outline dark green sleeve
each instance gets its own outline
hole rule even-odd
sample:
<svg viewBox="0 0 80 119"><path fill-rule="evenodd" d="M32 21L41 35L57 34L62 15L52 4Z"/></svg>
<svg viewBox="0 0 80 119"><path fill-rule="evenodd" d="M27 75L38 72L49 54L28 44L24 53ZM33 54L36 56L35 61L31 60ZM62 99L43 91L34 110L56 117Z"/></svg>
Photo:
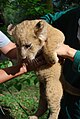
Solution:
<svg viewBox="0 0 80 119"><path fill-rule="evenodd" d="M76 72L80 72L80 51L78 50L75 55L76 56L74 56L73 67Z"/></svg>
<svg viewBox="0 0 80 119"><path fill-rule="evenodd" d="M48 24L53 24L53 22L57 20L57 19L63 15L63 12L58 12L54 14L49 14L51 13L44 15L46 16L44 16L40 18L46 20L46 22L50 23Z"/></svg>
<svg viewBox="0 0 80 119"><path fill-rule="evenodd" d="M40 18L46 20L46 22L50 23L48 24L53 24L53 22L54 22L58 19L63 15L67 13L66 12L70 11L70 10L74 8L70 8L70 9L63 11L57 12L53 14L49 14L51 13L44 15L46 16L44 16Z"/></svg>

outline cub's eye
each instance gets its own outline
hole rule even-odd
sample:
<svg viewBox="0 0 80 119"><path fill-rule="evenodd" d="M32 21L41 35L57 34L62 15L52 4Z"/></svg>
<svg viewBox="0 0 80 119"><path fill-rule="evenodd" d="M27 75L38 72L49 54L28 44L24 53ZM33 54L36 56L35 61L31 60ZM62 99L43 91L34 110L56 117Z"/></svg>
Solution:
<svg viewBox="0 0 80 119"><path fill-rule="evenodd" d="M31 46L31 42L30 44L26 44L25 46L26 48L30 48Z"/></svg>

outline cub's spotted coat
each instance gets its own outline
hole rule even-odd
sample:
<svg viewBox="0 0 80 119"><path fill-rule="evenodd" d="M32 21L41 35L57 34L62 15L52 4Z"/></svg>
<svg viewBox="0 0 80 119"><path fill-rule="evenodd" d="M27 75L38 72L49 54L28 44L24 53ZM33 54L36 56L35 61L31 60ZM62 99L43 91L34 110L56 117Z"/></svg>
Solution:
<svg viewBox="0 0 80 119"><path fill-rule="evenodd" d="M19 50L18 55L19 59L24 59L26 58L31 61L35 58L38 53L39 52L41 51L47 63L46 65L43 65L37 68L36 72L38 76L40 84L40 97L38 110L34 116L30 116L29 118L32 119L38 119L38 117L42 115L46 110L47 108L47 103L51 111L49 119L57 119L60 109L60 104L63 93L63 89L61 79L62 81L63 76L62 71L62 65L58 62L58 58L56 53L55 51L57 47L63 43L65 38L63 33L59 30L53 27L43 20L27 20L20 23L17 25L12 29L8 31L11 35L15 38L19 48L18 48Z"/></svg>

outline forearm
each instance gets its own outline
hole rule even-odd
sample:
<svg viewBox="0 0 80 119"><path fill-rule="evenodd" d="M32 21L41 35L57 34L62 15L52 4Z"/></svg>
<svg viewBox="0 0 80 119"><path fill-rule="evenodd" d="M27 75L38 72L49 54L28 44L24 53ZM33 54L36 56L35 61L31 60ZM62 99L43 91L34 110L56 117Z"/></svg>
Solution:
<svg viewBox="0 0 80 119"><path fill-rule="evenodd" d="M26 72L27 72L26 66L16 65L18 66L7 67L9 68L0 69L0 75L1 73L0 78L0 83L6 82L7 81L20 75Z"/></svg>
<svg viewBox="0 0 80 119"><path fill-rule="evenodd" d="M11 42L10 42L5 46L0 48L1 52L9 58L12 59L17 59L17 49L15 43Z"/></svg>
<svg viewBox="0 0 80 119"><path fill-rule="evenodd" d="M39 56L31 62L25 61L27 60L23 61L28 63L27 68L28 71L32 71L32 70L36 71L39 67L46 64L46 62L42 54Z"/></svg>
<svg viewBox="0 0 80 119"><path fill-rule="evenodd" d="M76 72L80 73L80 50L77 50L68 46L69 45L62 44L56 51L57 55L63 57L63 58L67 58L71 60L72 62L73 60L73 68Z"/></svg>
<svg viewBox="0 0 80 119"><path fill-rule="evenodd" d="M68 46L68 49L66 53L66 57L73 61L74 59L75 54L77 51L77 50Z"/></svg>
<svg viewBox="0 0 80 119"><path fill-rule="evenodd" d="M75 53L77 52L77 50L68 46L68 45L63 44L57 48L56 51L57 55L63 57L64 58L68 58L73 61Z"/></svg>
<svg viewBox="0 0 80 119"><path fill-rule="evenodd" d="M12 59L16 59L17 61L17 48L13 48L13 49L9 51L9 52L5 54L8 58Z"/></svg>

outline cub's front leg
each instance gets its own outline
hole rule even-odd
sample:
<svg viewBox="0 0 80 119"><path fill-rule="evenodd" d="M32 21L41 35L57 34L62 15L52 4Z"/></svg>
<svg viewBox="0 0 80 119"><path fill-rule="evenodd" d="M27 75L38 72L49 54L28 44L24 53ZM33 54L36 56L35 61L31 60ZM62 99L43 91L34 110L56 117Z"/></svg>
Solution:
<svg viewBox="0 0 80 119"><path fill-rule="evenodd" d="M48 49L48 47L44 46L43 51L43 55L48 64L54 65L52 64L58 63L59 59L55 50L51 50L54 48L50 49Z"/></svg>

